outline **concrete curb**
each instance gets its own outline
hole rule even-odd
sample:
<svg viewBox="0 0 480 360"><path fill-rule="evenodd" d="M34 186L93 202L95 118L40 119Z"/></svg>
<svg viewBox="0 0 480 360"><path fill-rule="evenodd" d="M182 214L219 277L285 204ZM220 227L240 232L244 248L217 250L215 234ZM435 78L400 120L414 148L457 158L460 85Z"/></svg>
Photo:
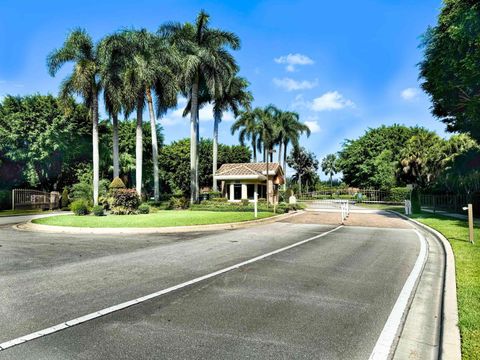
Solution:
<svg viewBox="0 0 480 360"><path fill-rule="evenodd" d="M303 211L298 211L285 214L277 215L262 219L231 223L219 224L199 225L183 226L163 227L141 228L86 228L78 227L56 226L37 224L31 222L31 220L22 224L17 224L13 226L14 229L22 231L42 232L51 233L80 234L153 234L176 233L201 232L204 231L229 230L251 227L260 224L267 224L283 220L303 213Z"/></svg>
<svg viewBox="0 0 480 360"><path fill-rule="evenodd" d="M455 263L453 251L449 242L443 234L432 228L402 214L391 211L391 212L420 227L434 236L442 245L446 257L444 274L445 275L442 304L442 309L440 349L439 359L461 360L461 347L460 332L458 326L458 309L456 288Z"/></svg>

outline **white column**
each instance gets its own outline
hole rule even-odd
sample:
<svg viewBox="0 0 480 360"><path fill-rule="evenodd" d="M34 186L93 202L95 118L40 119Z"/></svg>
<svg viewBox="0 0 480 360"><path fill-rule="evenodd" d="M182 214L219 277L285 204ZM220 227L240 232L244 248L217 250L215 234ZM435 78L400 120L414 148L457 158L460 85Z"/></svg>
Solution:
<svg viewBox="0 0 480 360"><path fill-rule="evenodd" d="M241 190L242 194L241 197L242 199L246 199L248 198L247 189L247 184L242 184L242 192Z"/></svg>
<svg viewBox="0 0 480 360"><path fill-rule="evenodd" d="M234 184L232 183L228 186L230 186L230 201L233 201L234 199Z"/></svg>

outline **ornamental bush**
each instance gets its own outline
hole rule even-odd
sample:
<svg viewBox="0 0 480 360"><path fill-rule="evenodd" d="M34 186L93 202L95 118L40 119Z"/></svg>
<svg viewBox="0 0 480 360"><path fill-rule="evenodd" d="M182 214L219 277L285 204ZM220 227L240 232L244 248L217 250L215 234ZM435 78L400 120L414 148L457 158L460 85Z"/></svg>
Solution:
<svg viewBox="0 0 480 360"><path fill-rule="evenodd" d="M149 214L150 212L150 207L149 205L144 203L145 204L141 204L138 208L138 212L141 214Z"/></svg>
<svg viewBox="0 0 480 360"><path fill-rule="evenodd" d="M174 197L176 196L172 197L171 198L168 205L168 209L187 209L189 206L190 205L188 199L187 199L183 197Z"/></svg>
<svg viewBox="0 0 480 360"><path fill-rule="evenodd" d="M120 189L125 189L126 187L124 183L119 177L115 177L111 183L110 183L109 187L110 191L114 191Z"/></svg>
<svg viewBox="0 0 480 360"><path fill-rule="evenodd" d="M71 203L70 208L73 213L78 216L88 215L90 213L90 209L87 201L83 199L79 199Z"/></svg>
<svg viewBox="0 0 480 360"><path fill-rule="evenodd" d="M94 206L92 211L95 216L103 216L105 215L103 206L101 205L98 205Z"/></svg>
<svg viewBox="0 0 480 360"><path fill-rule="evenodd" d="M69 200L67 187L66 189L65 187L62 193L61 200L61 208L64 209L68 207L70 201Z"/></svg>
<svg viewBox="0 0 480 360"><path fill-rule="evenodd" d="M111 207L112 214L121 215L135 214L136 213L140 203L140 199L135 189L123 189L119 188L121 189L116 189L113 195L112 208Z"/></svg>

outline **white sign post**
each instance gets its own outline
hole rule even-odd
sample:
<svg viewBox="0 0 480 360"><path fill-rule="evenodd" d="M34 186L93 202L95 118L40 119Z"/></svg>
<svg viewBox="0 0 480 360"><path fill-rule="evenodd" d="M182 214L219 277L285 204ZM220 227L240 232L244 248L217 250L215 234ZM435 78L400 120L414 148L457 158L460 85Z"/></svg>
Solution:
<svg viewBox="0 0 480 360"><path fill-rule="evenodd" d="M258 202L258 196L257 192L254 192L254 217L257 218L258 208L257 210Z"/></svg>
<svg viewBox="0 0 480 360"><path fill-rule="evenodd" d="M474 233L473 214L473 208L472 204L468 204L468 206L467 207L463 207L463 210L467 210L468 211L468 215L469 233L469 239L472 244L474 244Z"/></svg>

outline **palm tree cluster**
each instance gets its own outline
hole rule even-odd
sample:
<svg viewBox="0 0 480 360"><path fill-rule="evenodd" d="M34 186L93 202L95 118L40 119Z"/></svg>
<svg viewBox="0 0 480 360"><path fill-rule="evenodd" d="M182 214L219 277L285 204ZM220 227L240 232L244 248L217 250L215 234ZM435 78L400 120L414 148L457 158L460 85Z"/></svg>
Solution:
<svg viewBox="0 0 480 360"><path fill-rule="evenodd" d="M253 97L247 89L249 83L243 78L238 76L238 65L229 51L240 48L240 40L234 33L209 27L209 14L201 10L194 23L168 23L160 26L157 32L152 33L144 29L125 29L106 36L98 42L94 42L84 29L75 29L69 34L62 47L53 51L47 58L48 71L53 77L65 63L73 63L73 71L62 81L60 93L64 97L75 95L82 97L90 112L92 124L94 204L98 204L99 174L99 139L98 132L99 110L99 97L103 96L104 106L113 123L113 173L116 178L120 173L118 141L118 119L120 114L129 115L136 112L136 190L140 196L142 192L142 135L143 112L147 108L151 125L155 201L159 199L158 143L156 136L156 120L177 105L177 95L182 94L188 101L183 116L190 114L190 163L191 202L197 202L199 197L198 172L199 109L210 102L213 106L214 125L213 174L217 168L218 127L224 111L232 111L236 117L243 111L249 111Z"/></svg>
<svg viewBox="0 0 480 360"><path fill-rule="evenodd" d="M239 133L239 140L242 145L248 140L252 148L254 161L257 162L257 153L263 153L263 162L273 161L273 149L278 146L278 163L283 165L283 169L286 169L287 155L287 150L290 143L295 148L299 148L299 144L300 136L305 133L309 137L311 132L308 126L300 122L298 113L290 111L282 111L273 105L269 105L263 108L256 108L252 110L246 110L241 112L231 128L232 134Z"/></svg>

